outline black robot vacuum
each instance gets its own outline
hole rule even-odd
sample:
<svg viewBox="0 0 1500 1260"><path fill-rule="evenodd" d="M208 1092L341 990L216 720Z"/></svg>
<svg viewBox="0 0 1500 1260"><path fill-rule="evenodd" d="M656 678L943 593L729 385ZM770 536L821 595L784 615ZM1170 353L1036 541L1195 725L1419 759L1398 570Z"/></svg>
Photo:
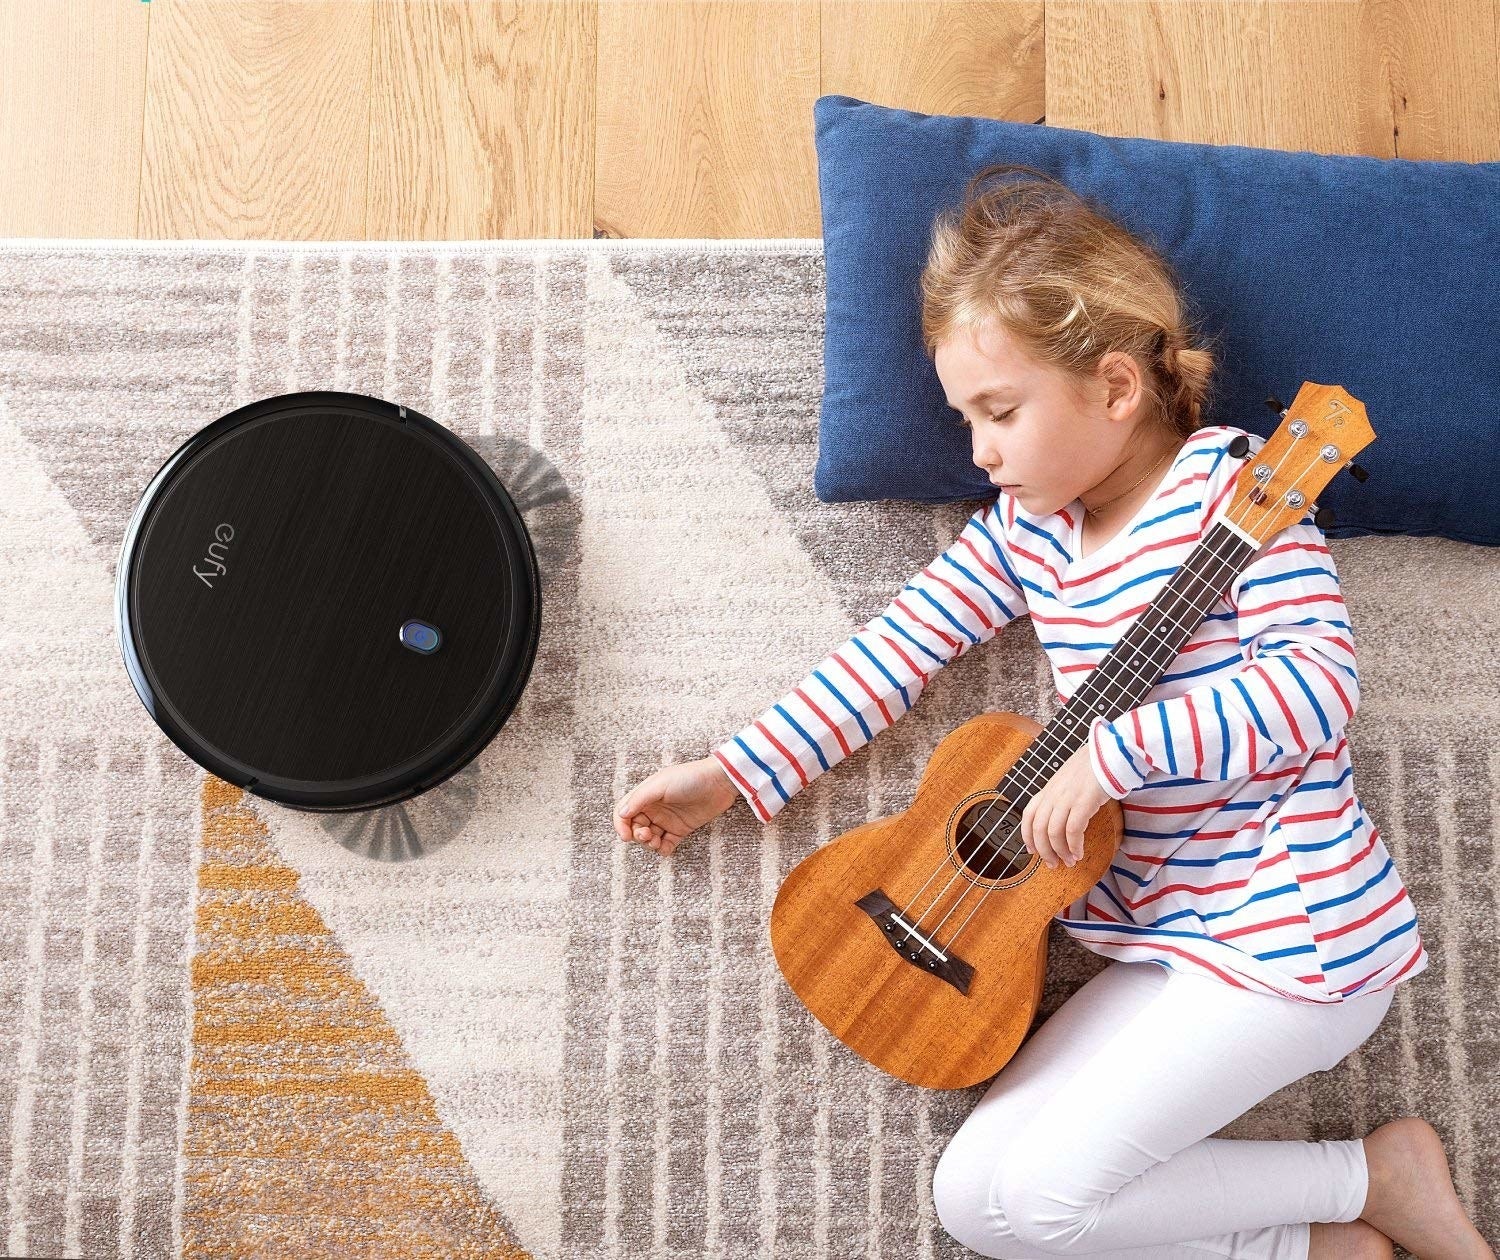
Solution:
<svg viewBox="0 0 1500 1260"><path fill-rule="evenodd" d="M311 391L264 399L231 412L195 434L166 461L147 487L124 535L116 583L117 631L126 668L146 710L177 746L205 769L266 799L309 811L349 811L392 804L426 791L461 769L494 737L520 698L535 657L540 625L540 584L535 552L521 513L489 465L452 431L409 408L354 393Z"/></svg>

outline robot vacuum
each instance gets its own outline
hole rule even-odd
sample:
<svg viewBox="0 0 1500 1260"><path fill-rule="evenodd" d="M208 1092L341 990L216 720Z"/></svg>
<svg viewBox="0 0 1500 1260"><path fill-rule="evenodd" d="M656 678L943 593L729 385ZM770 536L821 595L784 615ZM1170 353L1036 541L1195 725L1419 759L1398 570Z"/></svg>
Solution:
<svg viewBox="0 0 1500 1260"><path fill-rule="evenodd" d="M309 811L349 811L389 805L430 789L462 768L494 737L518 701L534 662L540 626L540 583L535 553L523 517L492 469L452 431L408 408L359 394L314 390L265 399L230 412L191 437L167 460L146 488L124 535L115 588L117 632L127 672L148 713L183 752L212 773L266 799Z"/></svg>

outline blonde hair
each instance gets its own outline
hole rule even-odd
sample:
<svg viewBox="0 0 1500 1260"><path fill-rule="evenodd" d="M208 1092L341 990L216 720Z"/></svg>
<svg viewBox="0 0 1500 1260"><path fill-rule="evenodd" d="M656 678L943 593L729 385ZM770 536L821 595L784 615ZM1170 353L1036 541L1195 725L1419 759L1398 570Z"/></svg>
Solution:
<svg viewBox="0 0 1500 1260"><path fill-rule="evenodd" d="M1035 169L1010 163L986 166L968 181L962 204L941 211L934 221L929 255L920 279L922 340L929 359L952 334L998 322L1039 361L1063 369L1079 383L1094 372L1105 354L1121 350L1136 359L1152 402L1147 421L1184 438L1201 427L1217 356L1188 327L1185 301L1172 268L1157 251L1105 215L1068 186ZM1014 171L1037 176L980 188L988 178Z"/></svg>

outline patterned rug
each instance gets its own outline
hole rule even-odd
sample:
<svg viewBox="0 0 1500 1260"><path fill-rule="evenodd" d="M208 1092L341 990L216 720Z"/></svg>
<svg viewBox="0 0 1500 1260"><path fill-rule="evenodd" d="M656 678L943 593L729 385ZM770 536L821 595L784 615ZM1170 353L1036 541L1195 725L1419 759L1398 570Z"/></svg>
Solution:
<svg viewBox="0 0 1500 1260"><path fill-rule="evenodd" d="M936 741L983 707L1047 718L1056 708L1046 661L1027 620L938 675L912 713L760 825L741 804L667 860L615 839L608 811L625 789L666 762L704 755L798 678L949 542L974 504L819 504L811 489L822 366L823 260L818 242L547 241L429 245L0 242L0 976L0 1251L25 1256L941 1257L967 1255L936 1222L929 1189L936 1158L983 1091L926 1092L882 1075L827 1036L779 979L766 930L779 881L814 847L870 817L903 809ZM451 427L492 460L523 507L540 554L546 602L538 661L522 703L484 754L440 790L374 815L316 816L269 805L203 773L157 732L129 685L113 633L113 578L123 530L139 492L167 455L202 425L252 399L304 388L346 389L403 402ZM1359 789L1415 899L1431 961L1368 1043L1336 1068L1293 1083L1220 1132L1229 1138L1347 1138L1403 1113L1424 1115L1446 1138L1456 1185L1483 1231L1500 1236L1500 974L1495 827L1500 674L1488 666L1500 613L1500 552L1432 538L1333 540L1361 652L1362 706L1349 731ZM1054 927L1042 1018L1105 964Z"/></svg>

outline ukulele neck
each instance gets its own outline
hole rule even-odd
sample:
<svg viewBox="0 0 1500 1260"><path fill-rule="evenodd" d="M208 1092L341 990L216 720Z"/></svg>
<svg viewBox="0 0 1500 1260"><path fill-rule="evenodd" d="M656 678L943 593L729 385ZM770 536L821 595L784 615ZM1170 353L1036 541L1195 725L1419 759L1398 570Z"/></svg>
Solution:
<svg viewBox="0 0 1500 1260"><path fill-rule="evenodd" d="M1064 762L1085 743L1094 717L1111 720L1140 705L1260 546L1259 542L1221 520L1210 527L1193 551L1059 711L1005 774L997 788L1019 810L1034 796Z"/></svg>

